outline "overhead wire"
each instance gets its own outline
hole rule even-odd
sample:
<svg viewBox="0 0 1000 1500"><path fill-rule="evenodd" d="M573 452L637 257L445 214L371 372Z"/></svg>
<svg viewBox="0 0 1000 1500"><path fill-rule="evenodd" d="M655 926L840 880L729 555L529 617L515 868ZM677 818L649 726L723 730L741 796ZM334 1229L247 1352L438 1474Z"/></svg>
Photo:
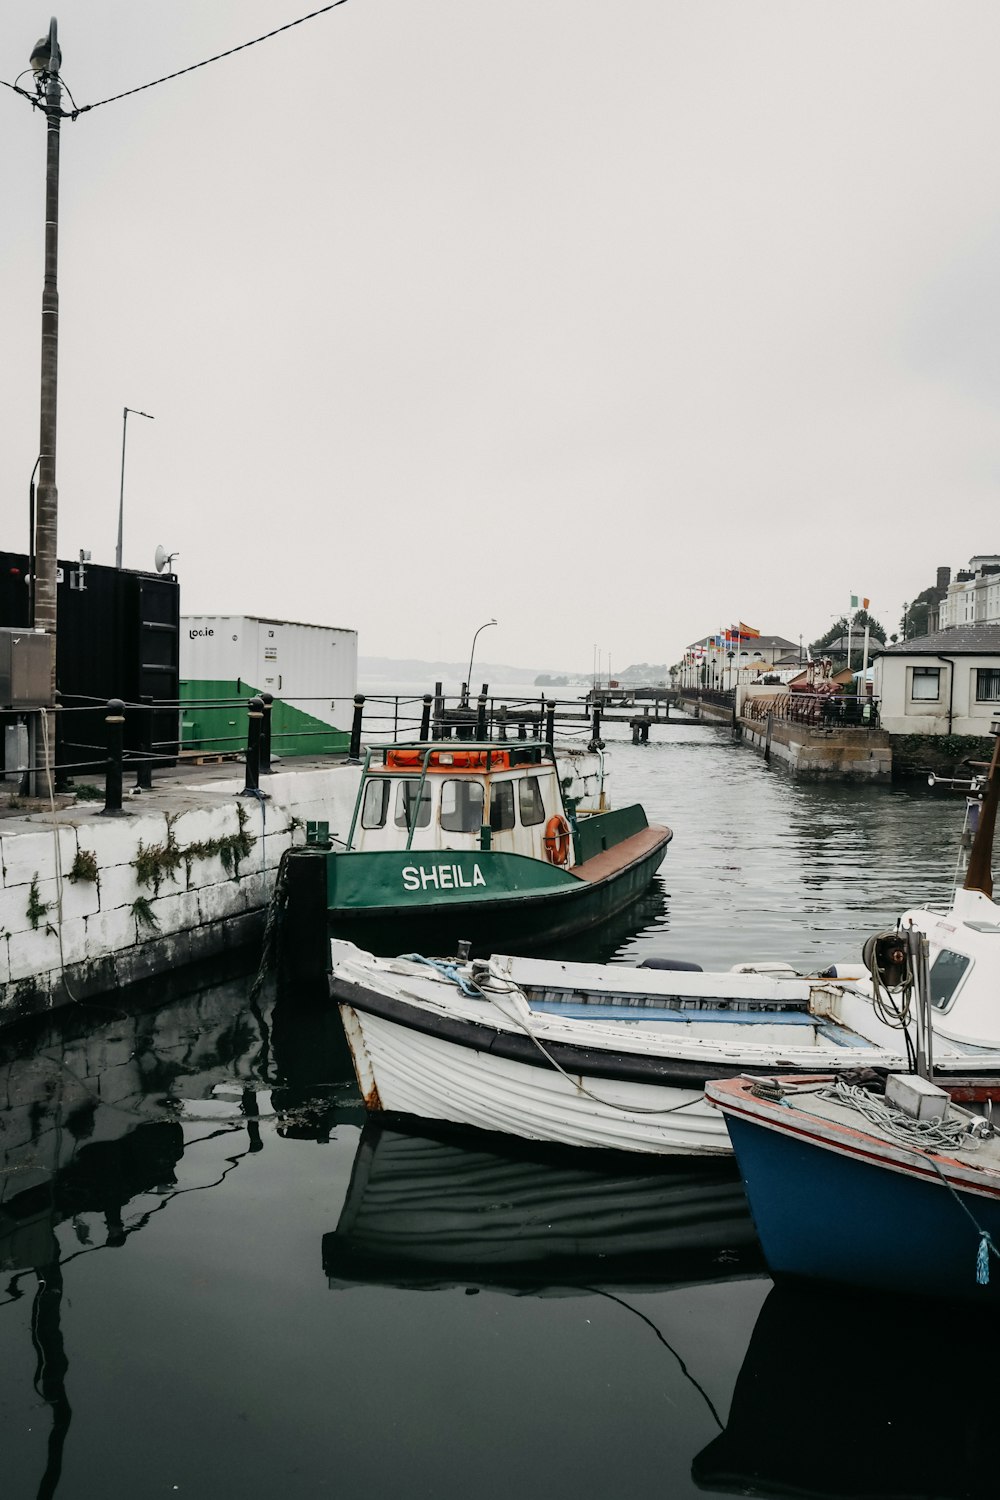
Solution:
<svg viewBox="0 0 1000 1500"><path fill-rule="evenodd" d="M69 111L61 111L64 117L75 120L82 114L142 92L222 60L323 15L344 4L346 0L332 0L329 4L243 43L163 76L84 106L76 107ZM36 96L14 84L0 78L0 84L25 98L35 107L46 108ZM60 81L72 100L72 95L60 76Z"/></svg>

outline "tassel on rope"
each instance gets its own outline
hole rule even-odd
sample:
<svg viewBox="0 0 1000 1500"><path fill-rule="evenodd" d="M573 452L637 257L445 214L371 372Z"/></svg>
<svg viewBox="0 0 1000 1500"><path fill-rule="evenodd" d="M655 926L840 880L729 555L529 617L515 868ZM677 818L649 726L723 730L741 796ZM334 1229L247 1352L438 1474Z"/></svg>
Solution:
<svg viewBox="0 0 1000 1500"><path fill-rule="evenodd" d="M989 1284L989 1253L991 1246L991 1241L988 1232L984 1230L980 1232L980 1241L977 1256L976 1278L978 1285L985 1286Z"/></svg>

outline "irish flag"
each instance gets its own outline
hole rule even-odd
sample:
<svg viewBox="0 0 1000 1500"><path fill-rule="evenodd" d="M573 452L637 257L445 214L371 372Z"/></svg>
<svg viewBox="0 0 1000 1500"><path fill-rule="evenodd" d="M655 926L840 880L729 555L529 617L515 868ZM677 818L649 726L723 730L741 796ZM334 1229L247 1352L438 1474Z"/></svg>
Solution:
<svg viewBox="0 0 1000 1500"><path fill-rule="evenodd" d="M857 610L859 607L865 610L869 608L870 601L868 598L850 595L850 608Z"/></svg>

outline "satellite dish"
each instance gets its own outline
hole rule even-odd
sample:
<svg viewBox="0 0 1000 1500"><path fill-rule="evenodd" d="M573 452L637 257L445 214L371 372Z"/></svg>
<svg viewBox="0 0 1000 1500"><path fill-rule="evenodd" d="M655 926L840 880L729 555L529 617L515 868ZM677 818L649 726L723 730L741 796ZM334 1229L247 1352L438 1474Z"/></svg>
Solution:
<svg viewBox="0 0 1000 1500"><path fill-rule="evenodd" d="M154 560L157 573L162 573L164 569L169 567L173 560L180 553L174 553L168 554L162 545L157 545Z"/></svg>

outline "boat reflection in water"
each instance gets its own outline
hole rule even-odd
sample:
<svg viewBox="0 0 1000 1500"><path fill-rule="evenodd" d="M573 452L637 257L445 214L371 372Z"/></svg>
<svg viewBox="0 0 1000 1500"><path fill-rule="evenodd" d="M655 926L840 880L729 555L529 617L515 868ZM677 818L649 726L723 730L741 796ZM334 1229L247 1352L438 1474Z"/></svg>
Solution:
<svg viewBox="0 0 1000 1500"><path fill-rule="evenodd" d="M841 1500L953 1500L996 1493L996 1399L988 1364L1000 1329L997 1313L950 1306L944 1319L921 1300L784 1284L770 1290L759 1315L736 1385L726 1429L693 1459L691 1476L703 1490L767 1496L804 1495Z"/></svg>
<svg viewBox="0 0 1000 1500"><path fill-rule="evenodd" d="M323 1267L332 1288L369 1284L432 1289L464 1285L533 1294L603 1286L661 1288L763 1274L763 1266L740 1181L731 1162L669 1161L608 1152L588 1153L481 1133L375 1118L365 1123L338 1227L323 1237Z"/></svg>

